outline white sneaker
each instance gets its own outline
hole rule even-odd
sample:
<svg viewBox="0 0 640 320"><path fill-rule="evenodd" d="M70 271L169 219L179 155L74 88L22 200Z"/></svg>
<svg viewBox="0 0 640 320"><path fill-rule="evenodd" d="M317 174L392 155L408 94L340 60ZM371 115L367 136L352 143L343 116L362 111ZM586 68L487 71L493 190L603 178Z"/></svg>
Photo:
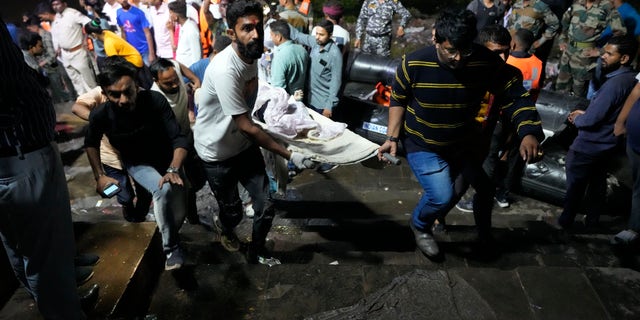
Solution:
<svg viewBox="0 0 640 320"><path fill-rule="evenodd" d="M251 202L243 205L243 210L246 217L253 217L255 213L253 207L253 203Z"/></svg>

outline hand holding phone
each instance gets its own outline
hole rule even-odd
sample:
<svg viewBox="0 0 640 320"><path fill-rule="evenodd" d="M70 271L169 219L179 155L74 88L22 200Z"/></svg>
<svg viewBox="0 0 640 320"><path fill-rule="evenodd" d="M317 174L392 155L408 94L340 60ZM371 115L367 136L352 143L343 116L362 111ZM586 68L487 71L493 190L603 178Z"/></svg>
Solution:
<svg viewBox="0 0 640 320"><path fill-rule="evenodd" d="M113 183L109 183L103 190L102 195L108 198L110 198L112 197L121 191L121 189L117 184Z"/></svg>

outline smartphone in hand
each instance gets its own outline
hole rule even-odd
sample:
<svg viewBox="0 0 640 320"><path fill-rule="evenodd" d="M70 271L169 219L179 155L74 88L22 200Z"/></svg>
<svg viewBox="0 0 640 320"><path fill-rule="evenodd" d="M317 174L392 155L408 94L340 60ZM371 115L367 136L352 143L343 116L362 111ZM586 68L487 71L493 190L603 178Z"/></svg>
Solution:
<svg viewBox="0 0 640 320"><path fill-rule="evenodd" d="M108 198L110 198L112 197L121 191L121 189L118 185L114 183L110 183L104 188L103 193L102 195Z"/></svg>

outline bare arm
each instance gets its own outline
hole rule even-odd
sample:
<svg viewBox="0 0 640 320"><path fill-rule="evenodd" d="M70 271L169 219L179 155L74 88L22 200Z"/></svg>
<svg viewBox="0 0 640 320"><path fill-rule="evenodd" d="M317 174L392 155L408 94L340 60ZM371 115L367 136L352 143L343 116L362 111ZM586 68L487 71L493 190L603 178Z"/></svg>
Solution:
<svg viewBox="0 0 640 320"><path fill-rule="evenodd" d="M199 79L188 67L181 63L179 63L180 67L180 70L183 76L187 77L190 81L192 85L193 90L194 90L201 87L201 83Z"/></svg>
<svg viewBox="0 0 640 320"><path fill-rule="evenodd" d="M387 132L387 136L397 138L399 137L404 117L405 108L398 106L391 106L389 109L389 118ZM388 153L392 155L392 156L396 156L397 148L397 142L395 141L386 140L381 146L378 150L378 159L380 160L389 161L384 158L383 154Z"/></svg>
<svg viewBox="0 0 640 320"><path fill-rule="evenodd" d="M275 140L259 126L254 123L246 112L242 114L233 116L233 119L239 129L244 133L250 137L259 145L264 148L285 158L286 159L290 159L292 153Z"/></svg>
<svg viewBox="0 0 640 320"><path fill-rule="evenodd" d="M626 122L631 109L635 103L640 97L640 83L637 83L634 87L629 95L626 100L618 116L614 126L614 135L618 136L626 134Z"/></svg>
<svg viewBox="0 0 640 320"><path fill-rule="evenodd" d="M160 180L158 186L160 189L164 183L169 183L183 186L183 181L180 176L178 172L166 172ZM176 168L180 168L183 162L187 155L187 150L183 148L175 148L174 151L172 160L169 167Z"/></svg>
<svg viewBox="0 0 640 320"><path fill-rule="evenodd" d="M215 21L213 16L211 12L210 13L210 8L211 0L204 0L201 9L202 11L206 20L206 21L210 28L214 25Z"/></svg>
<svg viewBox="0 0 640 320"><path fill-rule="evenodd" d="M98 193L102 193L107 185L112 183L115 184L119 184L117 180L107 176L102 166L99 149L94 147L86 147L85 150L90 164L93 172L94 177L96 181L96 190Z"/></svg>
<svg viewBox="0 0 640 320"><path fill-rule="evenodd" d="M143 29L144 30L145 36L148 44L149 50L149 62L151 62L155 60L156 58L155 52L154 43L153 37L148 27Z"/></svg>
<svg viewBox="0 0 640 320"><path fill-rule="evenodd" d="M91 109L88 105L82 102L78 102L76 101L73 105L71 110L75 115L84 120L88 121Z"/></svg>

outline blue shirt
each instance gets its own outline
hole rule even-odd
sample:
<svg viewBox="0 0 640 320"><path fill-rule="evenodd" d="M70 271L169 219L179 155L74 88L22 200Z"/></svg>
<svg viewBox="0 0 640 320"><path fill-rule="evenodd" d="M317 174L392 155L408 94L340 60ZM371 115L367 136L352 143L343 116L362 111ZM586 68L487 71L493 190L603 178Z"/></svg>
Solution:
<svg viewBox="0 0 640 320"><path fill-rule="evenodd" d="M620 16L629 34L633 31L634 36L636 37L640 36L640 14L628 3L624 3L619 7L617 9ZM605 30L602 33L599 42L605 43L607 39L608 39L613 35L610 26L607 26Z"/></svg>
<svg viewBox="0 0 640 320"><path fill-rule="evenodd" d="M307 84L307 92L305 92L305 98L309 105L317 109L331 109L337 106L339 99L338 95L341 87L343 58L341 51L335 42L331 40L323 46L318 44L314 36L301 33L291 26L291 39L311 48L310 59L310 66Z"/></svg>
<svg viewBox="0 0 640 320"><path fill-rule="evenodd" d="M197 76L201 83L203 82L205 72L207 67L208 67L210 60L210 58L204 58L194 63L188 68Z"/></svg>
<svg viewBox="0 0 640 320"><path fill-rule="evenodd" d="M632 71L629 67L621 67L621 68L606 75L605 81L591 100L584 114L575 117L574 123L578 130L578 135L575 139L570 148L575 151L587 154L596 155L610 150L616 147L621 140L613 134L614 125L621 109L627 97L635 84L635 80L636 72Z"/></svg>
<svg viewBox="0 0 640 320"><path fill-rule="evenodd" d="M144 30L144 28L150 28L150 24L147 20L143 11L136 7L131 6L129 10L125 10L121 8L117 10L117 23L125 33L127 42L128 42L133 46L142 54L149 52L149 48Z"/></svg>

